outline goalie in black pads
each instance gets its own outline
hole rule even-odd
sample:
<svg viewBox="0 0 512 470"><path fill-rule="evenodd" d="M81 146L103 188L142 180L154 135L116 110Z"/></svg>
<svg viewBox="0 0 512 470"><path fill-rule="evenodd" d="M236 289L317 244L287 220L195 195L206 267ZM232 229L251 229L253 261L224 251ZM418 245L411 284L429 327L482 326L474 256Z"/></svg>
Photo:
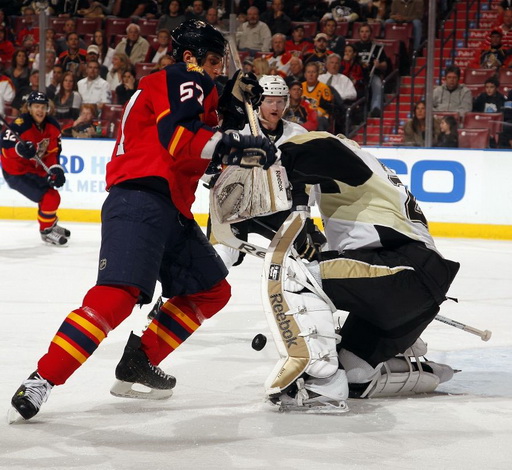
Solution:
<svg viewBox="0 0 512 470"><path fill-rule="evenodd" d="M317 203L323 220L327 241L326 250L316 254L316 260L308 264L287 255L281 260L273 259L267 267L268 280L267 313L274 338L282 358L266 382L267 396L284 408L309 408L313 405L340 406L350 390L351 397L372 397L431 392L441 383L452 378L453 370L448 366L420 359L426 352L426 346L418 337L436 316L460 265L446 259L439 253L429 232L427 222L414 197L394 174L369 153L350 140L323 132L311 132L290 139L280 146L281 158L293 187L293 202L295 206L307 205L311 196ZM325 311L336 309L347 311L348 316L341 328L341 342L336 346L332 338L334 329ZM287 242L294 242L301 233L293 230L296 218L290 217L271 244L269 253L279 251L278 237L288 237ZM287 305L280 316L277 299L283 300ZM281 275L285 279L278 289L273 283Z"/></svg>

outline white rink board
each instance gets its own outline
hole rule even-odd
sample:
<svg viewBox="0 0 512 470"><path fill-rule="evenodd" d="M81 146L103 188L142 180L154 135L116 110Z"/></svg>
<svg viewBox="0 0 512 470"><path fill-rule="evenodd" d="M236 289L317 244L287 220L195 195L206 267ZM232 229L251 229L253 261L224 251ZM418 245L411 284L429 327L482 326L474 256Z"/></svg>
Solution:
<svg viewBox="0 0 512 470"><path fill-rule="evenodd" d="M419 202L428 220L432 222L480 224L512 225L512 211L502 209L512 206L512 186L509 179L512 174L512 155L511 151L440 149L391 148L372 148L367 149L381 159L386 165L395 170L403 183L408 186ZM61 209L77 209L100 210L105 197L105 167L110 158L114 144L114 140L89 139L85 140L73 139L63 139L62 163L66 170L67 182L61 191L62 198ZM15 191L10 190L0 174L0 207L28 207L27 200ZM197 214L208 214L208 191L200 184L196 195L197 199L193 207L193 212Z"/></svg>

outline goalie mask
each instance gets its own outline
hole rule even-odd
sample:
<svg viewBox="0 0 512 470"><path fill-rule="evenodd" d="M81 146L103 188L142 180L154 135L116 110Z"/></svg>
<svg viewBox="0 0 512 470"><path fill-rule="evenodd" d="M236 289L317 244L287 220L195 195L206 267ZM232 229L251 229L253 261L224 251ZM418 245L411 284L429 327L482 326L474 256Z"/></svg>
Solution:
<svg viewBox="0 0 512 470"><path fill-rule="evenodd" d="M208 52L216 53L223 57L225 55L226 41L221 33L209 24L200 20L193 19L185 21L172 31L171 36L173 49L172 54L177 62L183 62L183 55L186 50L191 51L196 58L199 65L201 66Z"/></svg>

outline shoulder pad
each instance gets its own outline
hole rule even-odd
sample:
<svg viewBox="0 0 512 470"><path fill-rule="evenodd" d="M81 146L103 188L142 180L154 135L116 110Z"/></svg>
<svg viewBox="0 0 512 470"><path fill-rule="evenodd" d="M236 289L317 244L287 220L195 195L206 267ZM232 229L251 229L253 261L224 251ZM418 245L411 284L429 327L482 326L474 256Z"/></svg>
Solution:
<svg viewBox="0 0 512 470"><path fill-rule="evenodd" d="M186 67L187 72L197 72L202 74L203 76L204 74L204 69L198 65L188 63L187 62Z"/></svg>

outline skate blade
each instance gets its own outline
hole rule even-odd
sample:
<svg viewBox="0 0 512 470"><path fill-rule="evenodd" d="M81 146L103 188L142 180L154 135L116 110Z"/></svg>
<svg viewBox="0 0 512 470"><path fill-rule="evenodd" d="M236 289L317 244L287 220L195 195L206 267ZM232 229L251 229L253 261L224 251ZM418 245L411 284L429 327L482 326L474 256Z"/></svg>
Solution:
<svg viewBox="0 0 512 470"><path fill-rule="evenodd" d="M282 403L278 404L278 408L279 412L286 413L316 414L339 415L347 413L350 410L346 402L341 402L337 405L331 404L306 404L301 406L296 404L288 403Z"/></svg>
<svg viewBox="0 0 512 470"><path fill-rule="evenodd" d="M133 383L116 380L116 381L111 388L110 392L113 396L125 398L129 398L153 400L161 400L170 398L173 393L172 389L161 390L159 389L153 389L137 383Z"/></svg>
<svg viewBox="0 0 512 470"><path fill-rule="evenodd" d="M7 422L9 425L12 424L20 423L26 421L16 409L12 406L8 409L7 416Z"/></svg>

